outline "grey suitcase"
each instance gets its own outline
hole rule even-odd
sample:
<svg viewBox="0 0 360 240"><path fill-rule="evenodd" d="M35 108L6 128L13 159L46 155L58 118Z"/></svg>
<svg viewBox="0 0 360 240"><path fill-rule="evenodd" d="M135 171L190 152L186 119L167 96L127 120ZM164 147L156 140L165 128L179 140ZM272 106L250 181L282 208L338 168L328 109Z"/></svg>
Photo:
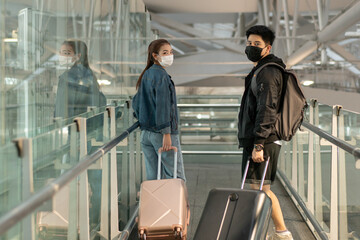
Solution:
<svg viewBox="0 0 360 240"><path fill-rule="evenodd" d="M210 192L193 240L252 240L265 239L271 215L271 199L262 191L261 191L268 165L268 158L260 186L260 190L244 190L243 188L249 165L249 161L248 161L242 181L241 189L212 189Z"/></svg>

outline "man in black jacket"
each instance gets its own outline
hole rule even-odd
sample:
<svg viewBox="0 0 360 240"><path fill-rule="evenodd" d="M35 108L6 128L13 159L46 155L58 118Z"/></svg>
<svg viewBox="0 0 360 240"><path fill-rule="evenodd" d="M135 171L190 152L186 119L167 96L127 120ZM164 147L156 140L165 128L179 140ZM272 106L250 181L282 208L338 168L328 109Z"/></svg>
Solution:
<svg viewBox="0 0 360 240"><path fill-rule="evenodd" d="M253 189L258 189L261 178L265 165L263 156L270 157L269 166L266 175L263 189L272 201L272 217L275 227L275 232L269 239L293 239L291 234L286 228L278 199L270 189L270 185L275 179L277 167L277 162L281 146L281 142L276 134L274 126L279 106L283 80L281 70L275 66L267 66L262 69L256 77L256 94L252 91L251 82L255 71L261 66L267 63L272 62L285 66L282 60L270 53L275 36L274 32L266 26L257 25L252 27L246 32L247 40L246 48L245 52L249 60L254 63L254 67L245 79L245 91L242 98L240 111L238 118L238 135L239 147L243 147L242 173L244 171L247 160L251 157L249 169L246 182L250 183Z"/></svg>

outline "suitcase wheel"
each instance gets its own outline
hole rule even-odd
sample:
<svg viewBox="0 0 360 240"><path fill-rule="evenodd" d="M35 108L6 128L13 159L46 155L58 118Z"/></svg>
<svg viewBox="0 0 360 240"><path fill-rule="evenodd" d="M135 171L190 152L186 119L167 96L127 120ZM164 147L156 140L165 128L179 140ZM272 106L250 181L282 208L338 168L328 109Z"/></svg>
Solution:
<svg viewBox="0 0 360 240"><path fill-rule="evenodd" d="M145 234L144 230L140 230L139 235L139 239L144 240L146 240L146 232Z"/></svg>
<svg viewBox="0 0 360 240"><path fill-rule="evenodd" d="M182 235L183 235L181 230L178 226L178 228L176 228L175 234L175 238L178 239L182 239Z"/></svg>
<svg viewBox="0 0 360 240"><path fill-rule="evenodd" d="M137 192L136 200L139 201L140 199L140 191Z"/></svg>

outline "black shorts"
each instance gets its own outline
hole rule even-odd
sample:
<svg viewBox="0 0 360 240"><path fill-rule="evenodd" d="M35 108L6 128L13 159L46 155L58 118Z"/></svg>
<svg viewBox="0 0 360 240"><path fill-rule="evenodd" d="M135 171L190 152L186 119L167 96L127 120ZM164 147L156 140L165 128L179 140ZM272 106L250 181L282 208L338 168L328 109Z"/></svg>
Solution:
<svg viewBox="0 0 360 240"><path fill-rule="evenodd" d="M273 183L275 179L277 168L277 164L281 146L275 143L268 143L264 145L264 158L270 156L270 160L266 174L265 178L264 185L268 185ZM265 165L265 162L260 163L256 163L250 160L249 170L246 179L246 183L260 184L264 169ZM249 147L243 147L242 172L243 176L246 165L248 159L252 157L253 146Z"/></svg>

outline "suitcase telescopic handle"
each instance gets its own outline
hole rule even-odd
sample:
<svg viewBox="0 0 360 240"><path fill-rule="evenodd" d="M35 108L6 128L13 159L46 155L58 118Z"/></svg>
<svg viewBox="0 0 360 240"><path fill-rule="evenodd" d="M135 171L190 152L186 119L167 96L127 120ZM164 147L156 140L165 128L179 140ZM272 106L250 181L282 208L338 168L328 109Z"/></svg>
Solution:
<svg viewBox="0 0 360 240"><path fill-rule="evenodd" d="M175 151L176 153L178 151L177 147L173 146L171 146L170 149ZM161 146L158 150L158 153L162 154L160 153L164 152L163 148Z"/></svg>
<svg viewBox="0 0 360 240"><path fill-rule="evenodd" d="M270 157L267 157L265 160L265 166L261 181L260 188L259 190L262 190L266 174L270 159ZM245 182L248 171L249 166L250 162L250 158L251 159L250 157L247 161L245 169L243 179L242 177L241 189L245 188L244 187Z"/></svg>
<svg viewBox="0 0 360 240"><path fill-rule="evenodd" d="M173 178L176 179L177 177L177 154L178 150L177 147L173 146L171 146L170 149L174 151L174 171ZM158 180L161 179L161 155L163 151L163 149L162 147L158 149L158 167L157 178Z"/></svg>

